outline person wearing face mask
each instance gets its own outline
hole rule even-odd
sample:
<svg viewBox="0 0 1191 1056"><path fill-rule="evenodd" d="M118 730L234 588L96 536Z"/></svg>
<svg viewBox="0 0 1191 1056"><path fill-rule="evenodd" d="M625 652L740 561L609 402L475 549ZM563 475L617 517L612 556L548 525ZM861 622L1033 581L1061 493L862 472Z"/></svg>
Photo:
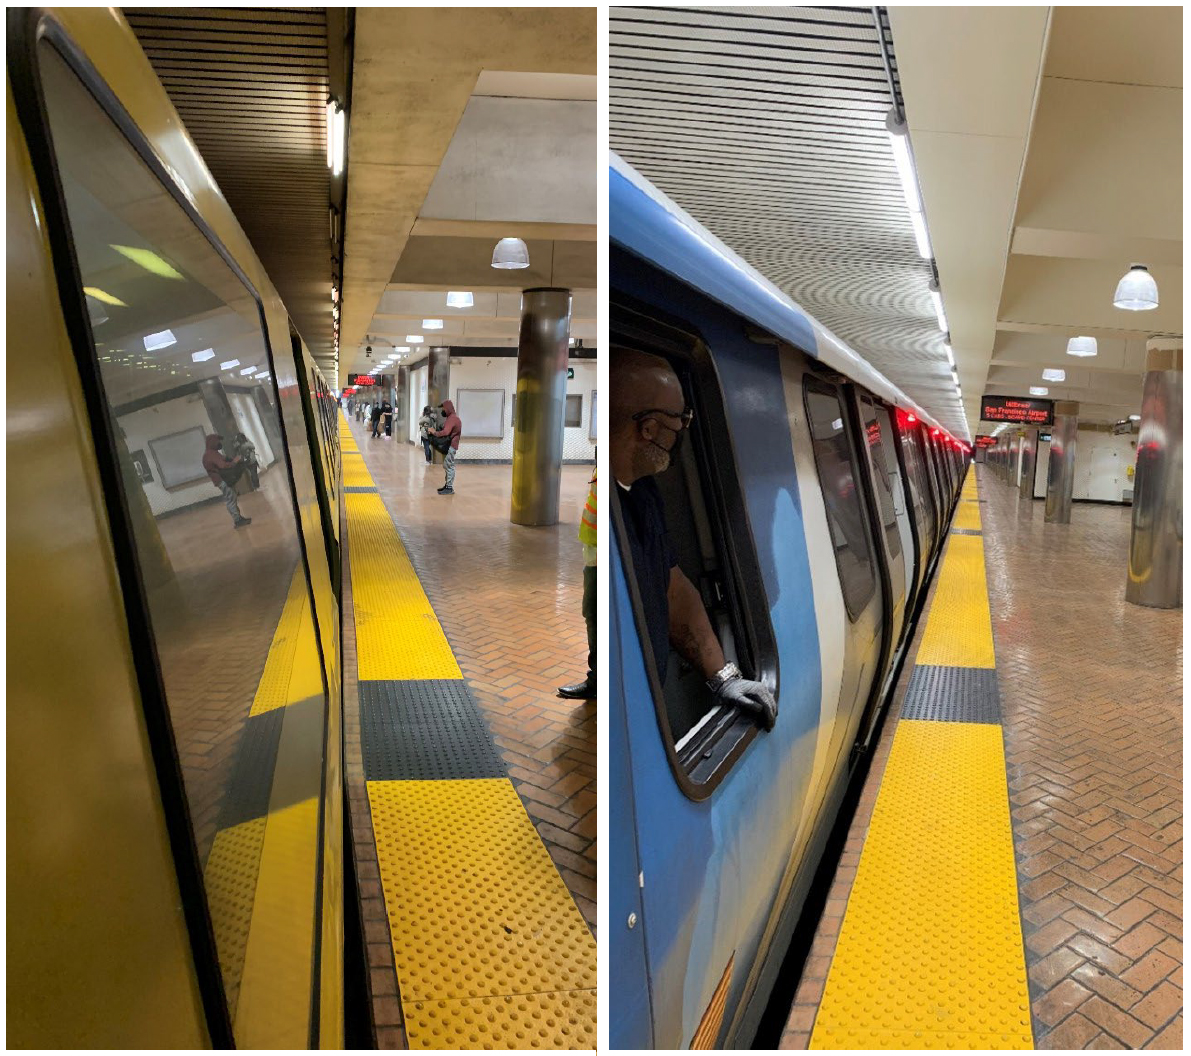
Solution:
<svg viewBox="0 0 1191 1056"><path fill-rule="evenodd" d="M616 482L624 524L659 679L664 683L671 647L699 671L722 704L735 705L751 715L766 729L773 729L777 713L776 699L762 683L746 679L735 664L727 662L698 591L678 565L678 558L668 536L662 495L653 477L673 465L695 413L687 407L680 379L665 359L628 349L613 346L610 367L610 465Z"/></svg>

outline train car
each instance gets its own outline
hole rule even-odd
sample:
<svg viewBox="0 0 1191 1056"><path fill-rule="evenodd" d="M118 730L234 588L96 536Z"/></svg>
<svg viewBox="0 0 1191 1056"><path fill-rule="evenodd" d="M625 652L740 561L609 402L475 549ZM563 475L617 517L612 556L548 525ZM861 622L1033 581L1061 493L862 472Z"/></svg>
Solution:
<svg viewBox="0 0 1191 1056"><path fill-rule="evenodd" d="M728 659L775 692L779 707L775 727L765 732L749 717L717 703L698 674L675 654L660 666L653 654L616 489L611 487L609 752L611 1048L749 1047L853 772L885 708L946 533L967 460L966 446L620 159L614 157L610 174L610 339L613 350L628 348L666 358L678 375L695 418L676 464L656 477L679 565L698 589Z"/></svg>
<svg viewBox="0 0 1191 1056"><path fill-rule="evenodd" d="M339 453L333 396L126 22L114 8L8 10L7 156L8 356L7 1040L10 1046L44 1048L341 1047L344 1041L342 749L339 572Z"/></svg>

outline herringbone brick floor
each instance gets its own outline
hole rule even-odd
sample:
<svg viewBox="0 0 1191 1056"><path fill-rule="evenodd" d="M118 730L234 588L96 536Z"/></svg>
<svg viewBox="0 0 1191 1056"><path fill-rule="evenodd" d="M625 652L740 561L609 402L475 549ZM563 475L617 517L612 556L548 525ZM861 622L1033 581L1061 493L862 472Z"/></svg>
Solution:
<svg viewBox="0 0 1191 1056"><path fill-rule="evenodd" d="M1040 1048L1182 1048L1182 611L1153 610L1124 602L1131 510L1076 503L1069 525L1045 525L1043 504L1026 499L979 468L988 580L1005 729L1007 763L1036 1044Z"/></svg>
<svg viewBox="0 0 1191 1056"><path fill-rule="evenodd" d="M979 468L980 506L1002 708L1023 928L1037 1048L1182 1048L1181 613L1150 610L1124 603L1124 582L1131 510L1077 503L1069 526L1044 525L1042 502L1029 502ZM800 981L780 1047L806 1049L882 778L912 664L902 674Z"/></svg>
<svg viewBox="0 0 1191 1056"><path fill-rule="evenodd" d="M589 466L563 467L559 525L530 529L509 523L511 467L458 463L454 497L438 496L443 477L442 466L426 466L421 449L395 441L372 440L354 420L351 425L369 470L391 514L473 694L480 705L523 802L582 913L594 929L596 889L596 789L595 704L563 700L554 693L559 684L580 680L586 672L586 626L581 614L583 556L576 532L591 473Z"/></svg>

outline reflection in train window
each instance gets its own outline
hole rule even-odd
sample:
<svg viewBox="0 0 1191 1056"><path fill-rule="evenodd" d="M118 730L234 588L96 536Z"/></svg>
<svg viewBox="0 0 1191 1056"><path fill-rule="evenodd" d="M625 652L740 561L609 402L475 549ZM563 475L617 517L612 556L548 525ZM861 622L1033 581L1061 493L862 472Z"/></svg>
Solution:
<svg viewBox="0 0 1191 1056"><path fill-rule="evenodd" d="M42 43L41 65L51 136L88 312L101 385L95 395L109 415L191 820L237 1045L306 1047L312 989L324 688L268 350L257 300L140 158L119 129L52 48Z"/></svg>
<svg viewBox="0 0 1191 1056"><path fill-rule="evenodd" d="M935 530L934 508L922 456L917 439L915 426L898 412L892 412L897 415L899 437L906 469L906 478L909 484L911 499L915 509L915 522L919 527L920 561L925 562L933 545Z"/></svg>
<svg viewBox="0 0 1191 1056"><path fill-rule="evenodd" d="M808 382L805 391L805 401L819 476L844 600L850 619L856 621L875 591L874 568L861 497L858 492L855 464L845 425L845 413L837 391Z"/></svg>

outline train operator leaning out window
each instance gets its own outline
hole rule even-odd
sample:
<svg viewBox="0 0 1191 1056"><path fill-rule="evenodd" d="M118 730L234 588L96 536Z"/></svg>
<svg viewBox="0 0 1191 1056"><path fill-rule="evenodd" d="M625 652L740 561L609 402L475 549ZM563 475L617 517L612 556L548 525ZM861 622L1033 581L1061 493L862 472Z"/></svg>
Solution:
<svg viewBox="0 0 1191 1056"><path fill-rule="evenodd" d="M727 662L697 589L678 566L678 559L668 537L662 496L653 477L671 467L694 413L686 406L681 381L666 360L632 350L613 347L610 374L610 464L619 489L625 529L659 679L664 683L670 646L701 672L720 703L741 707L767 729L773 728L777 713L777 701L763 684L745 679L735 664Z"/></svg>

